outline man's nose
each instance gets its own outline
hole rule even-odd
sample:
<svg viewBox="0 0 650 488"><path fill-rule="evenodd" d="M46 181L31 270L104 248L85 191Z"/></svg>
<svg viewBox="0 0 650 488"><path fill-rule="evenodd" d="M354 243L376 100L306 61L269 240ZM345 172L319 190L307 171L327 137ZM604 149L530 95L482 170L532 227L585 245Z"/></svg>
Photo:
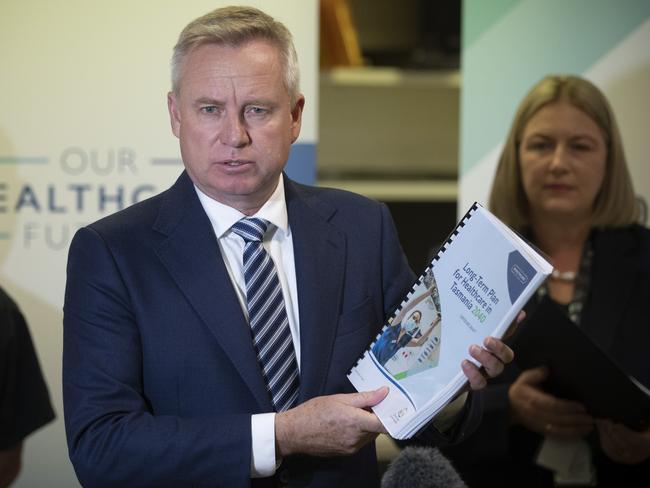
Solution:
<svg viewBox="0 0 650 488"><path fill-rule="evenodd" d="M222 123L220 138L223 144L233 147L242 147L246 145L250 142L250 137L245 122L241 116L237 113L227 114Z"/></svg>

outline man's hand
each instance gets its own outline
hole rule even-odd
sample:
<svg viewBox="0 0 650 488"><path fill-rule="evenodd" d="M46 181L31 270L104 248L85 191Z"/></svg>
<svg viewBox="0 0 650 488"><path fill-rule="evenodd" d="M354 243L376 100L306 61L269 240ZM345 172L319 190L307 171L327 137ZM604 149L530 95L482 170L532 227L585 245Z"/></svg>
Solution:
<svg viewBox="0 0 650 488"><path fill-rule="evenodd" d="M511 348L501 341L492 337L487 337L484 341L484 349L476 345L472 345L469 350L470 355L482 365L481 369L469 360L464 360L461 365L462 370L467 377L472 390L478 390L484 388L487 384L486 377L493 378L501 374L504 368L505 364L510 363L514 358L514 353Z"/></svg>
<svg viewBox="0 0 650 488"><path fill-rule="evenodd" d="M540 434L563 438L579 438L584 436L593 429L594 419L586 411L584 406L577 402L561 399L542 391L541 385L548 375L548 370L542 367L525 370L510 387L508 393L510 404L510 420L514 423L521 424L530 430Z"/></svg>
<svg viewBox="0 0 650 488"><path fill-rule="evenodd" d="M384 399L388 393L388 388L384 387L374 391L349 394L339 394L314 398L292 409L277 414L275 418L276 448L278 456L283 457L298 453L319 456L353 455L362 447L376 438L379 433L386 433L385 429L375 414L369 411L369 407L376 405Z"/></svg>
<svg viewBox="0 0 650 488"><path fill-rule="evenodd" d="M470 361L466 360L461 363L461 367L469 381L469 385L472 390L478 390L484 388L487 384L487 378L493 378L501 374L506 364L510 363L514 358L514 351L500 340L492 337L487 337L484 341L484 349L476 345L472 345L469 350L470 355L480 363L482 367L480 368ZM518 326L526 316L525 311L522 310L505 333L504 338L512 335Z"/></svg>

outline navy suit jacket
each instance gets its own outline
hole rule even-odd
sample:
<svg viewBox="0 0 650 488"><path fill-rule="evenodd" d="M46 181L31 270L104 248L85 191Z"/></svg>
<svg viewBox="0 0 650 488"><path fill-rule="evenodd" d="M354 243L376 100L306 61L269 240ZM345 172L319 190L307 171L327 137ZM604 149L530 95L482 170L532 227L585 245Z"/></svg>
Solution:
<svg viewBox="0 0 650 488"><path fill-rule="evenodd" d="M63 392L68 449L79 480L86 486L273 486L287 483L293 486L371 486L377 483L377 470L373 443L353 456L333 458L293 457L284 460L274 478L250 480L251 414L273 411L252 345L249 328L228 275L213 230L186 172L169 190L77 231L70 248L64 310ZM348 192L302 186L284 178L289 221L293 236L300 322L301 358L300 402L322 395L354 391L345 375L376 334L385 319L416 279L403 256L391 217L384 205Z"/></svg>

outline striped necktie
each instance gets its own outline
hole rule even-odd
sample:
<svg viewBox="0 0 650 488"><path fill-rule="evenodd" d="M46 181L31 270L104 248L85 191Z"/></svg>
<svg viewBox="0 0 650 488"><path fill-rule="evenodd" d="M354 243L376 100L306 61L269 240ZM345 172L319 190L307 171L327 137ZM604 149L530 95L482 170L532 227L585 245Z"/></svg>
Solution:
<svg viewBox="0 0 650 488"><path fill-rule="evenodd" d="M291 408L297 401L299 389L299 380L297 363L281 287L273 261L262 245L263 237L267 230L268 221L257 218L243 218L234 224L231 229L245 240L243 263L248 313L254 348L266 382L275 410L279 412Z"/></svg>

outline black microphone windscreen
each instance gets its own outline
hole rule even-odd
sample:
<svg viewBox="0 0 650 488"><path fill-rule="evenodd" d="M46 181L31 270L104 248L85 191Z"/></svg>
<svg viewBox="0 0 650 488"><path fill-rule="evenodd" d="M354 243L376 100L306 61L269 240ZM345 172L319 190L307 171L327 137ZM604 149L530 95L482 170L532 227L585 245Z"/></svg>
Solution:
<svg viewBox="0 0 650 488"><path fill-rule="evenodd" d="M468 488L449 460L441 454L438 449L426 447L406 447L390 464L382 478L381 488Z"/></svg>

